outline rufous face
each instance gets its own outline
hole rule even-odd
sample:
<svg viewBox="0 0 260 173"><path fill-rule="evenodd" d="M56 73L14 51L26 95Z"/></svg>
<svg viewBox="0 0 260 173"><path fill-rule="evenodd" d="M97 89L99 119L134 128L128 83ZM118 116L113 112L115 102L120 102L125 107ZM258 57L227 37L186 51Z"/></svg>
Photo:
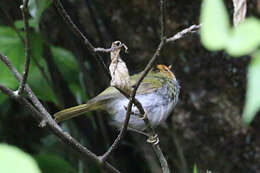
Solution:
<svg viewBox="0 0 260 173"><path fill-rule="evenodd" d="M164 73L168 76L174 79L175 79L175 76L171 70L171 65L169 66L163 65L159 64L161 65L157 65L156 68L160 70L160 72Z"/></svg>

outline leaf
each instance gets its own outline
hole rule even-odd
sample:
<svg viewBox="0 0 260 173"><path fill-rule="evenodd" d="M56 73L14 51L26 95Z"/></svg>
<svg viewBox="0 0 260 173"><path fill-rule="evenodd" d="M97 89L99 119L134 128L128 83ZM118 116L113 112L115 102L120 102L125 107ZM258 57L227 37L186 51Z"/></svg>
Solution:
<svg viewBox="0 0 260 173"><path fill-rule="evenodd" d="M35 27L38 31L38 27L40 20L41 16L44 11L44 10L48 8L52 2L51 0L29 0L29 5L28 3L29 11L30 15L34 18L33 19L32 23L35 25L32 25L37 27Z"/></svg>
<svg viewBox="0 0 260 173"><path fill-rule="evenodd" d="M77 171L72 167L70 163L66 161L62 158L58 156L50 154L40 154L35 157L35 158L38 163L40 168L41 168L42 172L43 173L52 173L50 172L57 173L76 173Z"/></svg>
<svg viewBox="0 0 260 173"><path fill-rule="evenodd" d="M5 99L9 98L8 97L0 91L0 106L3 102L4 104Z"/></svg>
<svg viewBox="0 0 260 173"><path fill-rule="evenodd" d="M260 51L258 51L253 57L251 62L249 66L248 73L247 91L246 96L246 101L244 110L243 115L243 121L248 124L252 121L257 112L260 108L260 65Z"/></svg>
<svg viewBox="0 0 260 173"><path fill-rule="evenodd" d="M224 49L226 45L229 38L229 34L230 30L229 21L227 12L222 0L204 0L202 4L201 14L200 19L200 23L202 23L201 32L200 30L201 35L201 39L202 43L207 49L212 50L219 50Z"/></svg>
<svg viewBox="0 0 260 173"><path fill-rule="evenodd" d="M0 144L0 161L1 165L0 168L0 172L5 173L20 173L24 172L29 173L39 173L41 172L37 164L33 158L29 155L21 150L15 147L8 145L4 144Z"/></svg>
<svg viewBox="0 0 260 173"><path fill-rule="evenodd" d="M21 41L14 30L12 29L13 28L0 26L0 52L9 58L13 65L21 72L22 68L23 70L25 56L24 53L24 49L23 45ZM1 62L0 63L0 67L1 71L0 76L0 83L6 86L7 87L14 89L18 86L18 83L8 68ZM23 35L22 31L20 35Z"/></svg>
<svg viewBox="0 0 260 173"><path fill-rule="evenodd" d="M73 94L77 96L81 95L84 98L80 98L80 100L85 98L86 97L86 93L84 93L80 87L80 76L79 78L80 73L77 62L76 63L75 58L73 54L69 51L65 49L60 47L56 47L52 46L51 49L51 51L54 57L55 62L59 67L59 69L67 82L69 84L69 88L72 90Z"/></svg>
<svg viewBox="0 0 260 173"><path fill-rule="evenodd" d="M198 173L197 165L195 164L194 163L193 172L194 173Z"/></svg>
<svg viewBox="0 0 260 173"><path fill-rule="evenodd" d="M24 70L25 58L25 51L24 46L20 39L12 28L8 27L4 27L0 26L0 52L7 56L11 62L17 69L21 74ZM31 87L35 93L40 99L45 100L56 102L55 96L52 90L43 77L39 69L35 65L35 64L32 58L29 71L28 82ZM44 62L41 57L42 57L42 40L39 34L31 33L30 36L32 57L39 60L38 61L44 68L46 72L48 68L44 66ZM18 88L19 82L15 78L8 68L0 61L0 67L1 71L0 76L0 83L4 85L9 88L14 89L14 90ZM22 32L19 33L23 36L25 34ZM0 96L2 96L2 92Z"/></svg>
<svg viewBox="0 0 260 173"><path fill-rule="evenodd" d="M15 27L18 29L24 29L24 21L22 20L18 20L14 22ZM34 19L29 19L29 27L35 28L36 26L37 28L37 24L38 25Z"/></svg>
<svg viewBox="0 0 260 173"><path fill-rule="evenodd" d="M260 22L258 19L254 18L247 18L244 22L238 25L237 27L233 28L233 30L226 49L229 54L233 56L240 56L248 54L255 50L260 44Z"/></svg>

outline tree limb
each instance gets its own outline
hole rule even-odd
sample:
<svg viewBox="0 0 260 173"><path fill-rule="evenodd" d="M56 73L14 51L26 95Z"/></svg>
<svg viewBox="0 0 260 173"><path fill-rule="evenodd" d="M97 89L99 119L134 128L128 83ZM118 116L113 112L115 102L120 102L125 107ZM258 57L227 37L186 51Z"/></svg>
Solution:
<svg viewBox="0 0 260 173"><path fill-rule="evenodd" d="M25 55L26 57L25 68L22 80L18 89L18 95L21 95L23 92L28 76L30 64L31 52L30 43L29 34L29 30L28 13L28 0L23 0L23 4L20 6L22 13L24 23L25 35Z"/></svg>

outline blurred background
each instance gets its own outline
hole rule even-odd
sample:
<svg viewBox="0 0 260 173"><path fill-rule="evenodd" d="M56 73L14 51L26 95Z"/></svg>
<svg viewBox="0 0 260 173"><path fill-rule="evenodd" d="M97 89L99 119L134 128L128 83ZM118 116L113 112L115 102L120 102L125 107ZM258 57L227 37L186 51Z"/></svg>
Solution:
<svg viewBox="0 0 260 173"><path fill-rule="evenodd" d="M174 111L164 124L156 129L160 137L160 146L168 161L170 169L182 173L192 172L195 163L200 172L226 173L230 172L245 173L260 173L260 116L256 116L253 122L247 127L240 121L245 101L246 75L249 58L243 57L238 59L229 57L225 52L209 52L204 49L200 42L199 34L190 34L179 40L166 46L158 59L157 63L173 66L173 70L181 86L180 99ZM52 114L64 108L74 106L85 102L99 93L109 85L109 80L102 67L90 53L84 44L73 33L63 20L51 0L30 0L30 35L32 50L32 61L29 74L29 84L46 108ZM128 46L129 53L121 55L132 74L142 71L154 53L160 41L159 0L115 0L111 1L99 0L64 0L62 3L72 19L95 47L109 48L114 40L119 40ZM58 173L90 173L107 172L91 161L82 161L79 155L65 145L46 129L39 128L37 122L26 108L15 101L0 93L0 141L18 147L35 158L42 172L47 173L53 172ZM21 1L17 0L0 0L0 52L8 56L12 63L22 72L24 67L24 26L20 9ZM89 149L99 155L106 151L118 134L117 130L109 125L109 115L105 112L92 112L88 118L82 116L60 124L63 128ZM158 161L150 145L146 143L146 138L136 133L128 132L119 147L109 158L109 162L123 172L146 172L157 173L161 171ZM166 8L166 32L168 37L172 36L183 29L199 22L201 1L183 0L167 1ZM6 67L0 62L0 83L13 89L17 89L18 83ZM247 15L260 17L260 0L252 0L247 3ZM226 1L226 6L231 18L233 10L232 1ZM103 59L108 66L110 62L109 54L102 54Z"/></svg>

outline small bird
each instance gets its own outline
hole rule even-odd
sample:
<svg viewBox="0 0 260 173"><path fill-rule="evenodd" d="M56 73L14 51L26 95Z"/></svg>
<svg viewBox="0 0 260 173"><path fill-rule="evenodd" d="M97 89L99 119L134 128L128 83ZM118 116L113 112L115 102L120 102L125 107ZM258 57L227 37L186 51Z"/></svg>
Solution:
<svg viewBox="0 0 260 173"><path fill-rule="evenodd" d="M140 85L137 91L135 98L141 103L147 114L148 119L152 127L156 127L157 126L164 121L165 121L177 103L180 90L180 86L173 73L171 70L171 66L157 65L154 69L149 72ZM120 128L124 122L126 113L126 108L128 104L129 100L119 92L115 87L109 87L95 97L91 99L85 104L83 104L63 110L54 114L56 122L58 122L69 119L90 111L99 110L103 110L108 112L111 116L112 120L112 124ZM141 131L145 130L146 126L143 120L137 115L140 114L136 106L133 105L130 119L128 127L136 130ZM131 85L134 85L139 78L141 73L129 77Z"/></svg>

